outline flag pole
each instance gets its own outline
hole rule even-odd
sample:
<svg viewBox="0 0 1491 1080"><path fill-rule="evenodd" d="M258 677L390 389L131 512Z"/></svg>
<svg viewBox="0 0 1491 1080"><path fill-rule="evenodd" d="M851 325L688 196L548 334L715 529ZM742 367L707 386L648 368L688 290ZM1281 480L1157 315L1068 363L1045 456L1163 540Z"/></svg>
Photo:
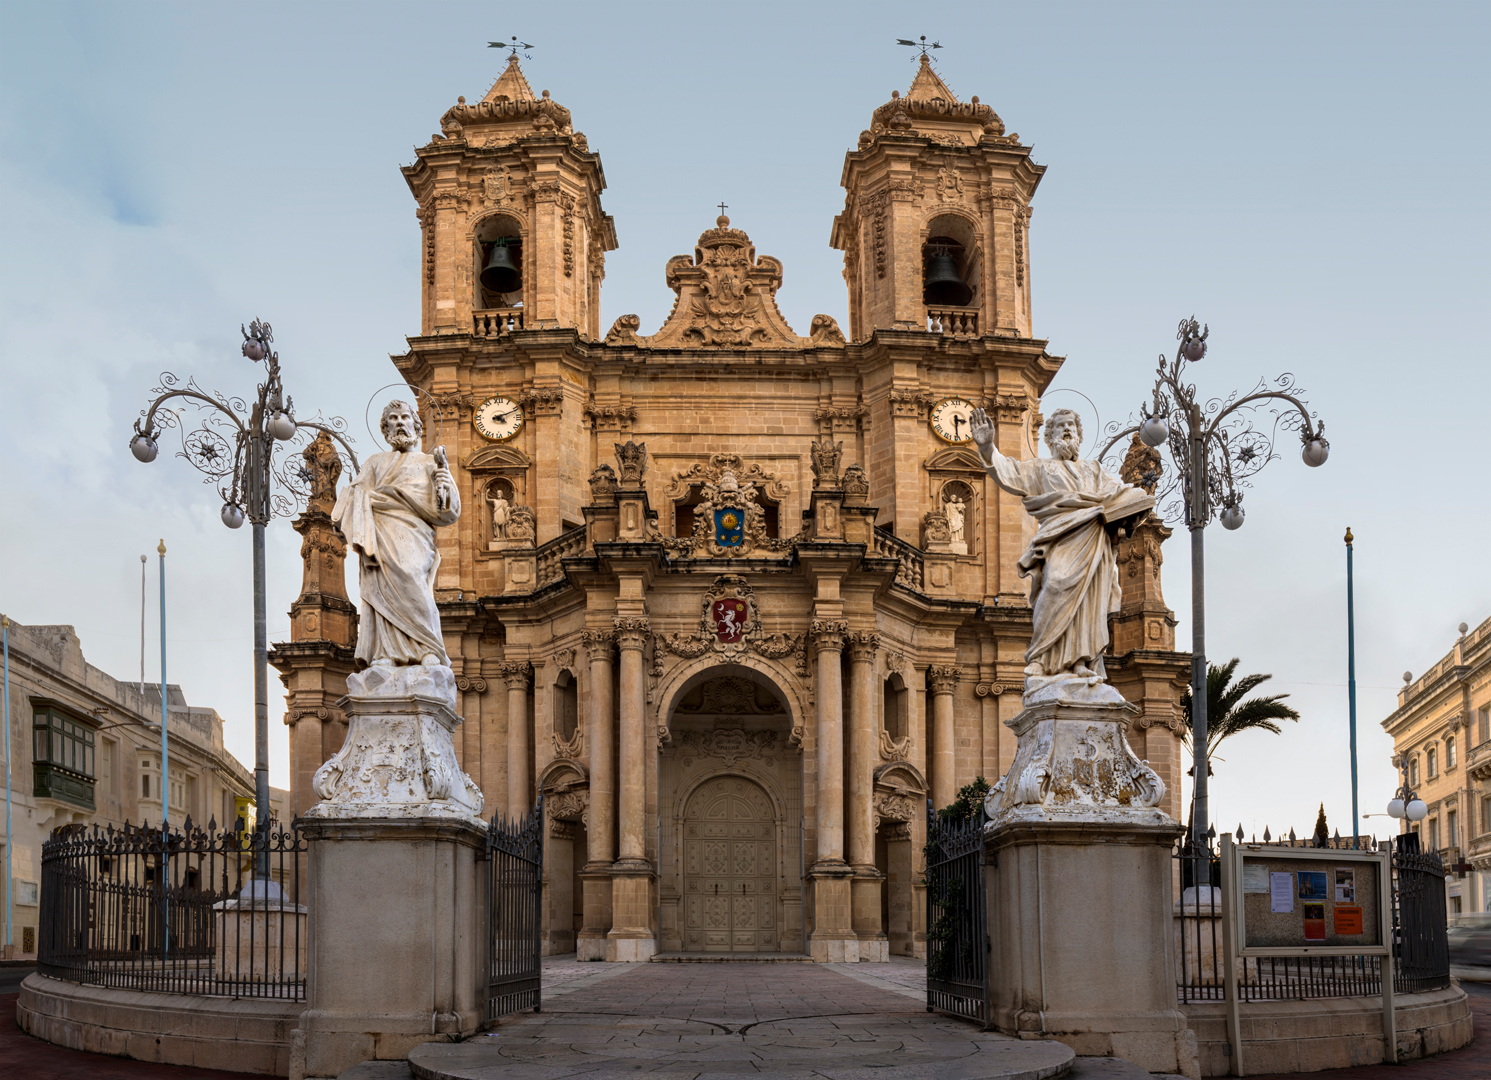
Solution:
<svg viewBox="0 0 1491 1080"><path fill-rule="evenodd" d="M1358 771L1356 729L1356 694L1354 636L1353 534L1348 526L1345 535L1347 570L1348 661L1349 732L1352 800L1352 816L1353 848L1359 844Z"/></svg>
<svg viewBox="0 0 1491 1080"><path fill-rule="evenodd" d="M169 857L169 780L166 622L165 560L166 548L162 537L157 549L159 556L161 655L160 695L161 699L161 771L160 776L162 811L162 849L159 868L162 893L162 908L165 930L163 942L163 953L169 955L170 927L168 893Z"/></svg>
<svg viewBox="0 0 1491 1080"><path fill-rule="evenodd" d="M13 884L12 868L13 864L12 806L9 673L8 633L9 621L7 616L0 615L0 636L3 640L3 674L6 788L5 794L6 808L5 831L5 936L0 955L11 960L12 932Z"/></svg>

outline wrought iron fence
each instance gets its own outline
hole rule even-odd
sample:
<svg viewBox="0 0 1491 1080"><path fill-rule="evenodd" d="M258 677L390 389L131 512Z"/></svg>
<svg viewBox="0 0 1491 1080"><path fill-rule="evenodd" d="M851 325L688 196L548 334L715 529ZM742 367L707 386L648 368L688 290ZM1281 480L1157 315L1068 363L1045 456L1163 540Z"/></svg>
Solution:
<svg viewBox="0 0 1491 1080"><path fill-rule="evenodd" d="M928 799L928 840L926 848L927 912L927 1012L940 1011L971 1019L988 1027L988 938L986 929L985 882L983 850L984 810L962 821L941 821Z"/></svg>
<svg viewBox="0 0 1491 1080"><path fill-rule="evenodd" d="M274 826L256 833L217 829L215 819L199 829L188 819L181 830L125 824L122 828L62 826L43 845L37 968L44 974L71 981L120 988L178 993L304 1000L306 967L306 908L296 903L300 893L299 857L307 849L298 831ZM254 878L255 858L263 859L269 878Z"/></svg>
<svg viewBox="0 0 1491 1080"><path fill-rule="evenodd" d="M486 957L487 986L485 1019L489 1024L502 1016L527 1009L541 1012L541 927L543 798L541 794L531 814L510 822L501 814L492 817L487 836L486 905L487 922Z"/></svg>
<svg viewBox="0 0 1491 1080"><path fill-rule="evenodd" d="M1449 987L1450 978L1447 933L1445 870L1436 852L1420 853L1414 845L1400 840L1393 851L1395 989L1400 993L1413 993Z"/></svg>
<svg viewBox="0 0 1491 1080"><path fill-rule="evenodd" d="M1444 872L1437 854L1420 854L1395 844L1392 856L1395 993L1412 993L1449 986ZM1217 855L1209 845L1198 848L1186 840L1175 848L1176 880L1182 888L1174 909L1174 936L1177 967L1177 997L1180 1004L1225 1000L1223 921L1223 904ZM1242 1002L1381 995L1382 989L1381 957L1372 955L1334 956L1245 957L1238 960L1238 999ZM1371 838L1333 838L1322 844L1290 836L1265 846L1329 850L1372 850L1377 846ZM1209 883L1198 885L1204 860L1208 865L1204 877Z"/></svg>

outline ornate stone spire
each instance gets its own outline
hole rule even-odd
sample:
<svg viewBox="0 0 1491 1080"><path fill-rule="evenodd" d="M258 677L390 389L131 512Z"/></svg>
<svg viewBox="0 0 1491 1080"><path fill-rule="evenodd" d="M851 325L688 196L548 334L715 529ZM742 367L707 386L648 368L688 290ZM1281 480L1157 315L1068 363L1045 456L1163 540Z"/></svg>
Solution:
<svg viewBox="0 0 1491 1080"><path fill-rule="evenodd" d="M484 97L482 102L535 101L535 96L519 65L516 53L509 56L507 67L497 79Z"/></svg>

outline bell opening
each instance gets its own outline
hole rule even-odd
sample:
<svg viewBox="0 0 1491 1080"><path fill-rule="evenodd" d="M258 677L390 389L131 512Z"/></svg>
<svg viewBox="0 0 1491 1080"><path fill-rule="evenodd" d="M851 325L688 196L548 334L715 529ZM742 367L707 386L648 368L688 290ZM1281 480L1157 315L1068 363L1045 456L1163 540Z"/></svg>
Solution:
<svg viewBox="0 0 1491 1080"><path fill-rule="evenodd" d="M523 243L518 223L504 215L486 221L478 231L473 253L475 257L473 306L480 310L507 309L523 307Z"/></svg>
<svg viewBox="0 0 1491 1080"><path fill-rule="evenodd" d="M975 293L968 282L966 248L951 236L933 236L923 246L923 300L928 306L943 307L963 307L971 304Z"/></svg>

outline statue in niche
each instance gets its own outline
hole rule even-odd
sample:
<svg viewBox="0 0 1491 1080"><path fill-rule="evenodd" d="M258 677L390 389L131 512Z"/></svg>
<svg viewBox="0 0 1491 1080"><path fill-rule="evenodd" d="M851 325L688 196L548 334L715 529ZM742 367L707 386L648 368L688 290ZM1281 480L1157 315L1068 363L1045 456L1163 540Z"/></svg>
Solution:
<svg viewBox="0 0 1491 1080"><path fill-rule="evenodd" d="M384 408L379 427L391 450L371 455L336 502L332 518L359 556L361 604L355 658L370 666L397 665L449 666L433 591L440 558L435 542L435 528L458 521L461 511L460 498L442 445L428 455L419 450L422 422L409 404L395 399Z"/></svg>
<svg viewBox="0 0 1491 1080"><path fill-rule="evenodd" d="M507 539L510 505L502 488L496 487L490 489L487 501L491 507L492 541L499 542Z"/></svg>
<svg viewBox="0 0 1491 1080"><path fill-rule="evenodd" d="M953 551L960 554L966 554L968 550L965 533L965 516L966 504L960 495L955 491L947 495L944 504L944 511L947 518L950 541Z"/></svg>
<svg viewBox="0 0 1491 1080"><path fill-rule="evenodd" d="M1037 520L1037 530L1017 564L1020 576L1030 578L1033 632L1025 658L1025 699L1050 686L1060 698L1086 687L1099 692L1093 696L1122 699L1108 686L1102 658L1108 644L1107 617L1122 601L1114 541L1127 535L1154 507L1154 496L1109 474L1098 462L1080 460L1081 419L1073 410L1057 409L1046 422L1044 437L1052 456L1022 461L1003 456L994 445L994 428L983 409L974 410L970 432L989 476L1004 490L1023 499L1024 510Z"/></svg>

